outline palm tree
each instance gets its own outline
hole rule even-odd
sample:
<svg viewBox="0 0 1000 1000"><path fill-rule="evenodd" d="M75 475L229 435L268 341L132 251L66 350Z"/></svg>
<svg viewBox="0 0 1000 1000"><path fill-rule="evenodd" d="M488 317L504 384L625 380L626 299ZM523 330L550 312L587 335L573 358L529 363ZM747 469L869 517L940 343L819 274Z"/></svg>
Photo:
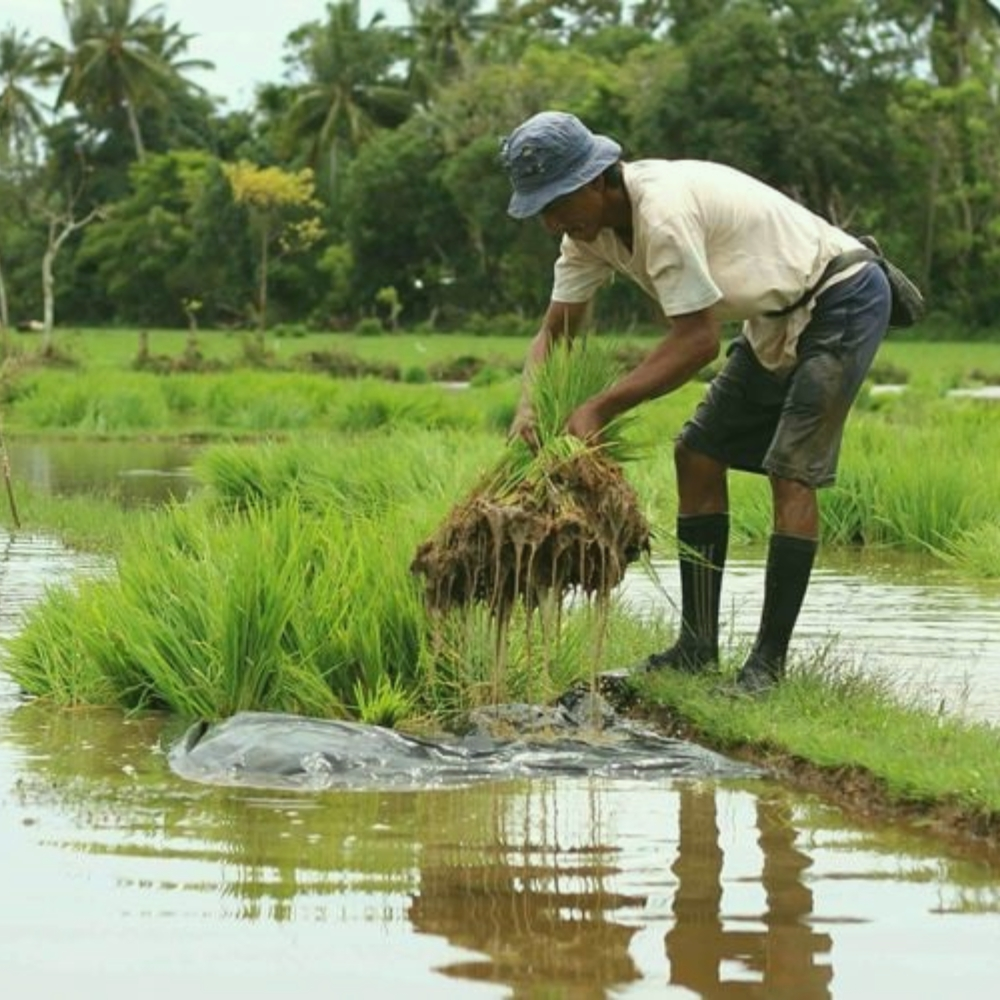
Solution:
<svg viewBox="0 0 1000 1000"><path fill-rule="evenodd" d="M106 113L124 113L138 159L143 159L145 151L138 113L145 107L163 106L178 88L196 88L182 76L182 71L194 68L212 68L212 64L201 60L178 60L193 36L182 32L178 24L166 24L159 4L142 13L135 13L133 0L62 0L70 41L69 48L52 43L52 60L62 68L62 82L56 101L56 109L72 102L83 115L99 118Z"/></svg>
<svg viewBox="0 0 1000 1000"><path fill-rule="evenodd" d="M20 33L11 28L0 34L0 152L15 161L22 161L33 153L35 137L46 121L40 100L29 87L38 82L41 74L43 49L39 42L31 40L26 33Z"/></svg>
<svg viewBox="0 0 1000 1000"><path fill-rule="evenodd" d="M289 129L293 140L306 140L310 165L316 168L325 156L331 185L336 186L340 161L344 155L354 152L377 127L401 123L410 111L410 99L402 82L392 78L391 72L399 53L399 44L394 33L380 26L384 16L378 12L362 27L359 0L340 0L327 6L328 20L323 24L314 22L303 26L290 35L287 44L292 51L285 61L302 70L307 81L297 88L289 116Z"/></svg>
<svg viewBox="0 0 1000 1000"><path fill-rule="evenodd" d="M0 168L11 176L25 172L35 159L37 135L46 122L41 103L29 87L39 82L42 51L40 43L31 40L27 34L18 32L12 28L0 33ZM0 254L0 356L6 357L9 352L8 336L9 312L2 254Z"/></svg>
<svg viewBox="0 0 1000 1000"><path fill-rule="evenodd" d="M410 86L420 101L427 101L438 87L463 66L468 48L496 21L495 15L477 14L479 0L407 0L412 25L410 32L413 42L410 73Z"/></svg>

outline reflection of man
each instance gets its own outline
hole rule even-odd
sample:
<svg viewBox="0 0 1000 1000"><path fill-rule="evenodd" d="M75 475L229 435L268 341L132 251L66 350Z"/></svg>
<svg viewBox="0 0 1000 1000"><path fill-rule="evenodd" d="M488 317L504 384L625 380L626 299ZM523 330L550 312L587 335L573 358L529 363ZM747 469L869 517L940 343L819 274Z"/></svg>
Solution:
<svg viewBox="0 0 1000 1000"><path fill-rule="evenodd" d="M516 996L572 997L576 1000L602 1000L608 990L637 980L640 975L628 951L637 927L614 921L615 910L641 908L647 900L606 891L601 884L614 870L582 864L575 876L544 862L504 866L490 860L481 865L457 864L421 868L421 888L408 913L415 929L444 936L451 943L480 953L484 956L451 963L439 970L450 977L507 984Z"/></svg>
<svg viewBox="0 0 1000 1000"><path fill-rule="evenodd" d="M768 909L760 918L765 930L725 929L721 915L723 854L718 843L714 790L680 787L680 832L677 858L672 868L678 880L673 905L675 923L665 938L671 983L686 986L705 999L767 996L768 1000L829 1000L830 964L817 964L816 956L831 951L830 935L814 933L807 921L812 911L812 892L802 883L802 874L812 861L794 846L795 830L784 803L760 797L757 808L758 842L764 855L761 877ZM741 967L756 974L752 978L725 976L724 966L730 969Z"/></svg>

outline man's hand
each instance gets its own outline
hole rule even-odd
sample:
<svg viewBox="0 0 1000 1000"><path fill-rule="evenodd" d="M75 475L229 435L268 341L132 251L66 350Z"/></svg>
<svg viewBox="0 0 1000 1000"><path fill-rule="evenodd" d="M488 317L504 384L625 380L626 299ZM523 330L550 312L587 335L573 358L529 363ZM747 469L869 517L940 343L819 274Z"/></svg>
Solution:
<svg viewBox="0 0 1000 1000"><path fill-rule="evenodd" d="M580 405L570 416L565 425L566 432L590 444L598 444L606 422L601 414L595 399L591 399Z"/></svg>
<svg viewBox="0 0 1000 1000"><path fill-rule="evenodd" d="M535 416L533 408L528 400L521 400L508 431L508 442L520 439L526 443L533 452L538 450L540 443L538 437Z"/></svg>

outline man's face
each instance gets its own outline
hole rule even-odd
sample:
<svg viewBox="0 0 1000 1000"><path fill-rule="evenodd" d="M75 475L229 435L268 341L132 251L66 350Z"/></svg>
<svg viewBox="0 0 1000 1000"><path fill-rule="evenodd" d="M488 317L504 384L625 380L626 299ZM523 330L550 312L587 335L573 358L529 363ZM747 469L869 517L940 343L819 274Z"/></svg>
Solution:
<svg viewBox="0 0 1000 1000"><path fill-rule="evenodd" d="M567 235L573 239L588 242L593 241L604 226L603 217L603 209L604 203L599 184L590 181L587 185L557 199L545 207L541 213L541 218L546 229L554 235L562 236Z"/></svg>

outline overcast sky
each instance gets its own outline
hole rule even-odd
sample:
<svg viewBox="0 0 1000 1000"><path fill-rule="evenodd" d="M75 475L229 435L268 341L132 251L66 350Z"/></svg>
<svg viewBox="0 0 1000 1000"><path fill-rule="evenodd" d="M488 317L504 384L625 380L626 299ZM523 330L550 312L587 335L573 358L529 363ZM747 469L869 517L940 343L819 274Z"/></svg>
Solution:
<svg viewBox="0 0 1000 1000"><path fill-rule="evenodd" d="M255 83L278 82L283 78L284 66L282 59L285 39L290 32L305 22L325 19L327 0L168 0L158 4L153 0L135 0L133 10L139 15L159 5L169 23L177 22L184 32L195 36L190 42L187 57L212 61L216 69L209 73L189 73L190 78L215 96L225 98L231 110L251 105ZM0 31L12 27L38 38L47 37L65 44L68 37L60 0L0 0ZM380 10L389 23L404 24L409 20L406 0L361 0L362 24Z"/></svg>

